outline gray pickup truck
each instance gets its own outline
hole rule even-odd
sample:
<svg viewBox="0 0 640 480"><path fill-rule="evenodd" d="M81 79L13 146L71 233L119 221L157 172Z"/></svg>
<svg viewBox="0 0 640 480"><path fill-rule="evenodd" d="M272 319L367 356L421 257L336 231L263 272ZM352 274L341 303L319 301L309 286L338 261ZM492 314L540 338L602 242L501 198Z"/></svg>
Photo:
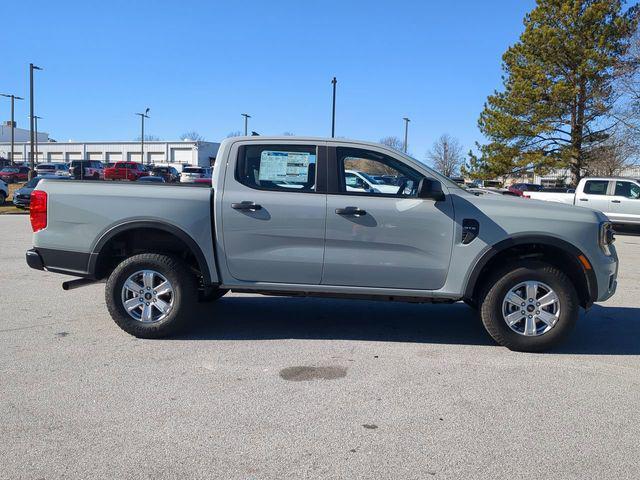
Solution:
<svg viewBox="0 0 640 480"><path fill-rule="evenodd" d="M67 289L106 279L106 302L111 316L122 329L137 337L156 338L174 334L190 320L196 302L216 300L230 290L271 295L314 296L393 301L450 303L463 301L476 310L490 335L500 344L514 350L539 351L555 346L576 323L580 307L589 308L594 302L606 300L615 293L618 264L612 228L605 214L590 209L503 196L476 196L407 155L378 144L346 140L282 137L237 137L223 141L214 168L211 188L194 186L42 180L32 195L31 208L34 247L25 256L32 268L82 277L62 284Z"/></svg>

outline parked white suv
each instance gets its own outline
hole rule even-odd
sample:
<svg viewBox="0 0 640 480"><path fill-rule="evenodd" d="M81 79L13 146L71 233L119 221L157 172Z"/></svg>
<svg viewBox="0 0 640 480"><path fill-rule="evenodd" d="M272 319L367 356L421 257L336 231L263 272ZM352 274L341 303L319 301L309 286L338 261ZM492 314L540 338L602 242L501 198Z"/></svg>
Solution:
<svg viewBox="0 0 640 480"><path fill-rule="evenodd" d="M185 166L182 171L180 178L180 183L195 183L196 179L205 178L211 178L211 168L202 167L196 166Z"/></svg>
<svg viewBox="0 0 640 480"><path fill-rule="evenodd" d="M37 175L45 175L52 174L60 176L69 176L69 168L67 164L63 163L40 163L35 168Z"/></svg>

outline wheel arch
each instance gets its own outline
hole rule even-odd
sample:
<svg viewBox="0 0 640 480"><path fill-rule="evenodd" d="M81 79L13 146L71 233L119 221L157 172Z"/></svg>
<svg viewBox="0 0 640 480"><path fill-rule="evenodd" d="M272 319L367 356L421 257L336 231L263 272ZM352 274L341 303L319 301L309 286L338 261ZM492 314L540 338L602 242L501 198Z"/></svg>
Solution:
<svg viewBox="0 0 640 480"><path fill-rule="evenodd" d="M102 269L104 265L105 247L109 246L114 240L124 235L146 230L157 231L163 232L171 236L180 242L187 248L189 253L194 257L197 267L201 274L204 286L208 286L212 284L212 275L204 253L196 241L186 232L182 229L172 224L159 220L135 220L116 225L110 228L101 235L94 245L91 252L88 269L90 274L95 278L103 278L104 276Z"/></svg>
<svg viewBox="0 0 640 480"><path fill-rule="evenodd" d="M597 297L598 288L596 275L592 268L586 269L579 257L583 257L592 265L587 256L579 248L564 240L556 237L545 235L532 235L526 234L506 239L492 246L477 259L472 270L467 279L464 291L464 299L472 302L476 301L483 287L483 281L493 270L501 265L501 261L507 261L524 258L538 258L557 266L569 276L578 292L581 306L588 309Z"/></svg>

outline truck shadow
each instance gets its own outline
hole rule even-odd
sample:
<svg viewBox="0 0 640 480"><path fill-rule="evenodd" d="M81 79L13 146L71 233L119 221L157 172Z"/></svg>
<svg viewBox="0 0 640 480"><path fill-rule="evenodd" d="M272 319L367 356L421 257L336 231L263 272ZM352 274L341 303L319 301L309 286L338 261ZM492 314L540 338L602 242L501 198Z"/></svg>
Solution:
<svg viewBox="0 0 640 480"><path fill-rule="evenodd" d="M217 303L200 305L190 328L175 339L206 340L265 340L288 339L352 340L495 346L475 312L462 303L451 305L419 304L310 298L243 296L222 297ZM576 328L566 343L550 353L565 354L640 355L640 309L617 307L594 306L587 314L583 312Z"/></svg>

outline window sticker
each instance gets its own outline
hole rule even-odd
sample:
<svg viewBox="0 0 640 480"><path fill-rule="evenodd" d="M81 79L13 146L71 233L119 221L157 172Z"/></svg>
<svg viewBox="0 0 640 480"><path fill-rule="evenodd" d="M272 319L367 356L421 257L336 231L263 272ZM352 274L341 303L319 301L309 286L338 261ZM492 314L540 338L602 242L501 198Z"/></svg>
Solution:
<svg viewBox="0 0 640 480"><path fill-rule="evenodd" d="M309 170L309 164L315 162L315 155L305 152L266 151L262 151L260 160L259 177L260 181L303 183L308 182Z"/></svg>

